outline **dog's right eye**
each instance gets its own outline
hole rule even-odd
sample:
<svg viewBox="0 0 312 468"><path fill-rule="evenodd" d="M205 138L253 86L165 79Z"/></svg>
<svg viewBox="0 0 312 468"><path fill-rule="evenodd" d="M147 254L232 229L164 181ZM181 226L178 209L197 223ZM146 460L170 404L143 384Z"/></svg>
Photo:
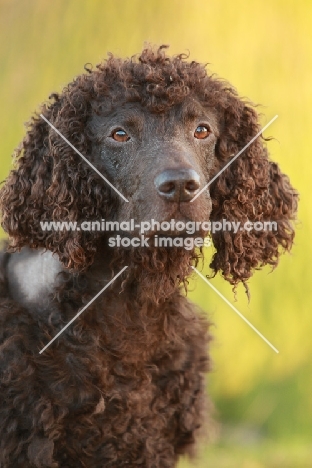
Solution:
<svg viewBox="0 0 312 468"><path fill-rule="evenodd" d="M111 134L111 136L115 141L120 142L125 142L129 140L130 138L126 131L122 130L124 129L118 128L120 129L115 129Z"/></svg>
<svg viewBox="0 0 312 468"><path fill-rule="evenodd" d="M208 126L204 125L199 125L196 129L194 133L194 137L197 139L205 139L209 136L211 132Z"/></svg>

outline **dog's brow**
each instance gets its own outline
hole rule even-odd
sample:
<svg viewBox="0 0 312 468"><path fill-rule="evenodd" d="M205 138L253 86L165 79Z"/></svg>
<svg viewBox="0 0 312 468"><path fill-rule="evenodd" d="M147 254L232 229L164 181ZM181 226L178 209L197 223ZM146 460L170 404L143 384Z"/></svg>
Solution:
<svg viewBox="0 0 312 468"><path fill-rule="evenodd" d="M143 121L142 117L139 116L138 113L132 113L130 114L125 116L123 121L121 123L127 127L132 128L142 129L143 125Z"/></svg>
<svg viewBox="0 0 312 468"><path fill-rule="evenodd" d="M181 111L181 119L186 121L193 120L200 116L204 114L204 109L199 105L195 102L191 102L186 105L187 106L182 106Z"/></svg>
<svg viewBox="0 0 312 468"><path fill-rule="evenodd" d="M187 124L196 120L205 122L206 120L210 124L215 134L218 135L218 125L215 113L214 113L212 108L205 108L195 101L193 101L184 106L182 106L180 116L181 121Z"/></svg>
<svg viewBox="0 0 312 468"><path fill-rule="evenodd" d="M141 130L143 126L143 120L141 116L140 116L138 112L129 112L126 111L122 112L115 112L110 115L106 116L104 119L98 118L96 124L95 122L95 127L97 131L100 140L106 137L105 132L113 127L125 127L125 130L130 129L136 129Z"/></svg>

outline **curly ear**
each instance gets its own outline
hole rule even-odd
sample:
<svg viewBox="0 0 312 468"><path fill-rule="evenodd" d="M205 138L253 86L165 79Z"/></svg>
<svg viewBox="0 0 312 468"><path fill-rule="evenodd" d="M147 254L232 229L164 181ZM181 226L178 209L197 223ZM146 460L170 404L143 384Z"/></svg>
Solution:
<svg viewBox="0 0 312 468"><path fill-rule="evenodd" d="M237 232L227 231L212 233L213 242L217 251L213 257L210 267L214 270L215 275L220 270L227 281L234 285L241 281L244 282L250 278L254 270L268 264L276 267L281 251L289 251L292 245L294 236L294 229L291 221L295 219L297 208L298 194L292 187L287 176L282 174L277 164L270 161L263 137L259 137L221 174L212 185L211 192L213 203L211 219L217 221L224 219L231 222L240 222L240 227ZM222 111L223 117L222 128L217 147L217 172L259 132L260 127L255 109L238 98L235 91L227 89ZM277 230L270 230L268 225L266 230L245 230L243 226L246 221L254 222L276 221ZM262 226L258 223L257 228Z"/></svg>
<svg viewBox="0 0 312 468"><path fill-rule="evenodd" d="M15 168L10 174L0 192L0 206L2 214L2 226L10 236L10 246L13 251L18 250L26 245L32 248L45 248L57 253L62 263L68 268L83 269L92 263L96 248L95 244L96 233L80 231L46 231L41 228L40 222L63 221L81 222L83 220L92 220L107 216L113 208L108 202L110 198L109 191L105 184L48 124L36 114L29 123L27 133L16 153ZM91 154L91 141L85 129L91 111L90 104L91 85L87 83L87 77L82 76L66 88L61 96L53 94L51 104L43 106L42 113L82 154Z"/></svg>

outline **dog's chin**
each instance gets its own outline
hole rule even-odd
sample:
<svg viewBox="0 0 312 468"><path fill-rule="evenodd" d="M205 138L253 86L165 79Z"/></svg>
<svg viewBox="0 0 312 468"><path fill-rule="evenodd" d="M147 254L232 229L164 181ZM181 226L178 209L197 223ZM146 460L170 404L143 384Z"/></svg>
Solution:
<svg viewBox="0 0 312 468"><path fill-rule="evenodd" d="M183 238L181 239L192 238L192 239L199 238L204 238L208 236L208 232L201 229L193 232L189 232L176 230L152 230L141 232L139 230L129 231L115 231L112 233L112 237L116 237L119 236L121 240L125 238L129 238L130 240L134 239L148 239L150 241L155 240L156 237L161 238L170 238L173 240L177 238ZM142 245L144 241L142 240Z"/></svg>
<svg viewBox="0 0 312 468"><path fill-rule="evenodd" d="M150 229L146 228L142 229L137 225L131 231L125 230L114 231L114 235L119 235L122 237L128 237L130 238L143 236L150 239L155 237L156 235L164 237L181 237L185 238L188 237L193 238L200 237L205 238L209 232L201 228L202 223L209 222L211 210L209 209L200 213L196 210L191 211L189 206L182 206L186 204L181 204L181 206L177 209L172 210L153 215L149 217L140 218L140 226L145 222L155 221L155 225ZM186 229L177 229L177 224L181 223L184 225ZM188 223L193 223L194 229L187 227ZM160 228L156 225L160 225ZM166 228L164 225L166 223Z"/></svg>
<svg viewBox="0 0 312 468"><path fill-rule="evenodd" d="M161 230L159 231L155 231L149 232L144 234L146 238L153 239L157 236L159 237L157 238L170 238L173 240L179 238L185 239L188 238L192 238L194 239L200 237L200 238L204 238L208 235L208 231L198 230L194 231L196 232L190 232L175 230L163 231L165 230Z"/></svg>
<svg viewBox="0 0 312 468"><path fill-rule="evenodd" d="M178 287L185 285L186 280L192 273L192 265L196 266L202 257L201 252L193 249L187 250L182 247L152 247L146 248L142 247L125 249L115 249L113 253L113 257L110 264L114 272L118 271L123 265L128 265L127 276L123 284L124 288L128 284L131 290L136 289L140 301L158 303L168 297L175 292ZM151 280L155 282L151 290Z"/></svg>

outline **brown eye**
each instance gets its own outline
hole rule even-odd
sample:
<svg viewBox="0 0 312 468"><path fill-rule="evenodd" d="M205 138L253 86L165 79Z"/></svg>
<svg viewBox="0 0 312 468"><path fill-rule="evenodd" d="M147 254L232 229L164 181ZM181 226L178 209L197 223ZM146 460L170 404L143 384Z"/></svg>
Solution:
<svg viewBox="0 0 312 468"><path fill-rule="evenodd" d="M115 141L120 142L125 142L129 140L130 138L128 134L122 129L117 129L112 132L111 136Z"/></svg>
<svg viewBox="0 0 312 468"><path fill-rule="evenodd" d="M208 127L204 125L199 125L196 129L194 133L194 137L198 139L204 139L208 137L210 133L210 131Z"/></svg>

